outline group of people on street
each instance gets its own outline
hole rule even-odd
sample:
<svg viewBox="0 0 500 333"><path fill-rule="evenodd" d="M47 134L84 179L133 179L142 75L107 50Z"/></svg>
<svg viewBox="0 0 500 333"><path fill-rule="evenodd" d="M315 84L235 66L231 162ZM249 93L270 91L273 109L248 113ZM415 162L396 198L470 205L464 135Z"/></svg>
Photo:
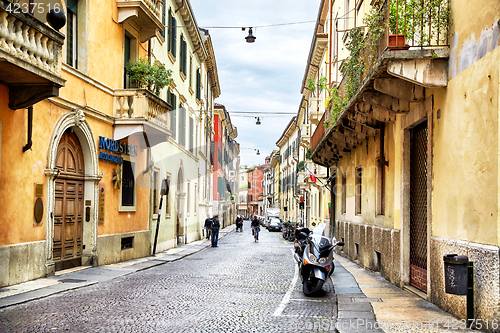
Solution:
<svg viewBox="0 0 500 333"><path fill-rule="evenodd" d="M216 215L212 218L207 218L205 221L206 237L207 240L211 238L211 246L213 247L217 247L218 245L218 240L220 225L220 223L218 219L218 215Z"/></svg>
<svg viewBox="0 0 500 333"><path fill-rule="evenodd" d="M214 215L213 218L208 217L205 221L204 227L206 232L206 238L207 240L211 239L211 247L218 247L218 239L219 235L220 223L218 219L218 215ZM256 216L254 216L251 223L252 233L256 240L258 240L258 234L260 229L260 225L259 221ZM243 232L243 218L239 215L236 220L236 232Z"/></svg>

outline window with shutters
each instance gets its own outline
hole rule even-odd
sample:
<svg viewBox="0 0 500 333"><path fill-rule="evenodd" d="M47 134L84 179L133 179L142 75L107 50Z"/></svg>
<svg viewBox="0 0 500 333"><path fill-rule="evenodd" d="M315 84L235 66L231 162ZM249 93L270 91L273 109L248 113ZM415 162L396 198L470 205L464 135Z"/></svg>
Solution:
<svg viewBox="0 0 500 333"><path fill-rule="evenodd" d="M189 119L189 138L190 136L189 145L189 151L194 154L194 143L195 139L194 126L194 120L191 116Z"/></svg>
<svg viewBox="0 0 500 333"><path fill-rule="evenodd" d="M77 30L78 22L78 0L67 0L67 7L66 42L66 63L72 67L77 68L78 44L78 28Z"/></svg>
<svg viewBox="0 0 500 333"><path fill-rule="evenodd" d="M167 92L167 102L171 105L173 109L169 112L170 114L170 129L172 133L172 137L175 141L177 138L177 109L175 108L176 104L176 95L169 90Z"/></svg>
<svg viewBox="0 0 500 333"><path fill-rule="evenodd" d="M385 213L385 167L383 163L379 162L378 164L377 173L377 214L380 215L384 215Z"/></svg>
<svg viewBox="0 0 500 333"><path fill-rule="evenodd" d="M346 178L346 174L342 174L342 188L341 186L342 191L341 196L342 200L341 207L341 211L344 215L346 212L346 200L347 196L346 193L347 189Z"/></svg>
<svg viewBox="0 0 500 333"><path fill-rule="evenodd" d="M187 44L182 34L180 40L181 40L180 45L180 71L184 76L184 80L187 76Z"/></svg>
<svg viewBox="0 0 500 333"><path fill-rule="evenodd" d="M201 73L199 67L196 72L196 98L199 100L201 100Z"/></svg>
<svg viewBox="0 0 500 333"><path fill-rule="evenodd" d="M167 47L169 52L170 52L174 59L176 58L176 54L177 34L177 26L176 19L173 15L172 10L173 9L169 8L169 12L168 19L169 19L168 26L169 27L168 36Z"/></svg>
<svg viewBox="0 0 500 333"><path fill-rule="evenodd" d="M357 169L356 167L355 178L355 211L357 215L361 215L362 203L362 190L363 192L362 183L362 176L363 172L362 167L358 167Z"/></svg>
<svg viewBox="0 0 500 333"><path fill-rule="evenodd" d="M162 23L165 27L164 29L160 31L160 35L163 37L163 41L164 39L165 41L166 31L168 28L168 26L166 24L166 1L165 1L162 6Z"/></svg>
<svg viewBox="0 0 500 333"><path fill-rule="evenodd" d="M179 144L186 148L186 109L180 105L179 106L179 138L178 140Z"/></svg>

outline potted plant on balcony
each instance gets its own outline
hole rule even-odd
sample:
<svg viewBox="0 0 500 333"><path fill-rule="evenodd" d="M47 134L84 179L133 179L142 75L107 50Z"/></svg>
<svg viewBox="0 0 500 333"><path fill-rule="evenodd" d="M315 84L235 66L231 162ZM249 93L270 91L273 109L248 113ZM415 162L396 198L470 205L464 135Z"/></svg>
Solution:
<svg viewBox="0 0 500 333"><path fill-rule="evenodd" d="M167 70L164 64L156 60L152 65L147 58L141 58L136 62L127 64L125 69L129 77L131 84L139 88L148 89L156 95L159 95L161 89L171 84L173 80L171 77L171 70Z"/></svg>
<svg viewBox="0 0 500 333"><path fill-rule="evenodd" d="M389 21L388 49L394 50L409 49L409 46L406 42L407 35L411 40L412 30L411 28L413 20L413 11L414 7L408 2L405 0L395 0L390 2Z"/></svg>

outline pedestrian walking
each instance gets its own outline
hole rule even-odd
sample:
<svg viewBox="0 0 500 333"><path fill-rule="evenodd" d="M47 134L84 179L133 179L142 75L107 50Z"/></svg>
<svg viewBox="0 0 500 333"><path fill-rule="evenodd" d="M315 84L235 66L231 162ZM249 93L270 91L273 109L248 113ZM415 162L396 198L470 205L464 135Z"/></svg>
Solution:
<svg viewBox="0 0 500 333"><path fill-rule="evenodd" d="M241 216L238 216L236 220L236 232L242 232L243 220Z"/></svg>
<svg viewBox="0 0 500 333"><path fill-rule="evenodd" d="M206 238L207 240L210 239L211 233L212 220L209 215L206 220L204 225L206 232Z"/></svg>
<svg viewBox="0 0 500 333"><path fill-rule="evenodd" d="M217 247L218 241L219 231L220 227L220 223L218 219L218 215L215 215L212 220L211 228L212 234L211 233L212 241L212 247Z"/></svg>
<svg viewBox="0 0 500 333"><path fill-rule="evenodd" d="M254 237L256 242L257 240L258 242L258 236L260 229L260 224L258 218L257 220L257 216L254 216L254 217L251 223L252 230L252 234Z"/></svg>

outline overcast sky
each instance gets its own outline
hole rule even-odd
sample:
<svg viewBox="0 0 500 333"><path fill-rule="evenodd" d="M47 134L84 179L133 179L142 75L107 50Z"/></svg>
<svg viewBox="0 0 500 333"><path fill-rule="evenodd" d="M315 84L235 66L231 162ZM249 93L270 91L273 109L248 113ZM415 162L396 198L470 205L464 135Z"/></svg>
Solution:
<svg viewBox="0 0 500 333"><path fill-rule="evenodd" d="M208 28L212 39L216 59L221 90L221 95L215 102L225 105L230 114L232 123L238 128L238 136L236 140L241 144L241 165L263 165L265 157L269 155L273 149L277 149L276 142L293 115L277 116L273 113L285 112L297 114L301 97L300 91L311 43L320 0L256 0L252 1L230 0L190 0L195 17L199 27ZM219 29L213 27L252 27L305 21L313 21L308 23L269 27L258 27L253 29L253 34L256 38L256 42L252 44L246 43L245 38L248 34L248 30L234 29ZM238 114L237 111L267 112L264 114ZM263 125L257 126L254 117L259 117ZM255 149L259 149L261 154L257 157Z"/></svg>

